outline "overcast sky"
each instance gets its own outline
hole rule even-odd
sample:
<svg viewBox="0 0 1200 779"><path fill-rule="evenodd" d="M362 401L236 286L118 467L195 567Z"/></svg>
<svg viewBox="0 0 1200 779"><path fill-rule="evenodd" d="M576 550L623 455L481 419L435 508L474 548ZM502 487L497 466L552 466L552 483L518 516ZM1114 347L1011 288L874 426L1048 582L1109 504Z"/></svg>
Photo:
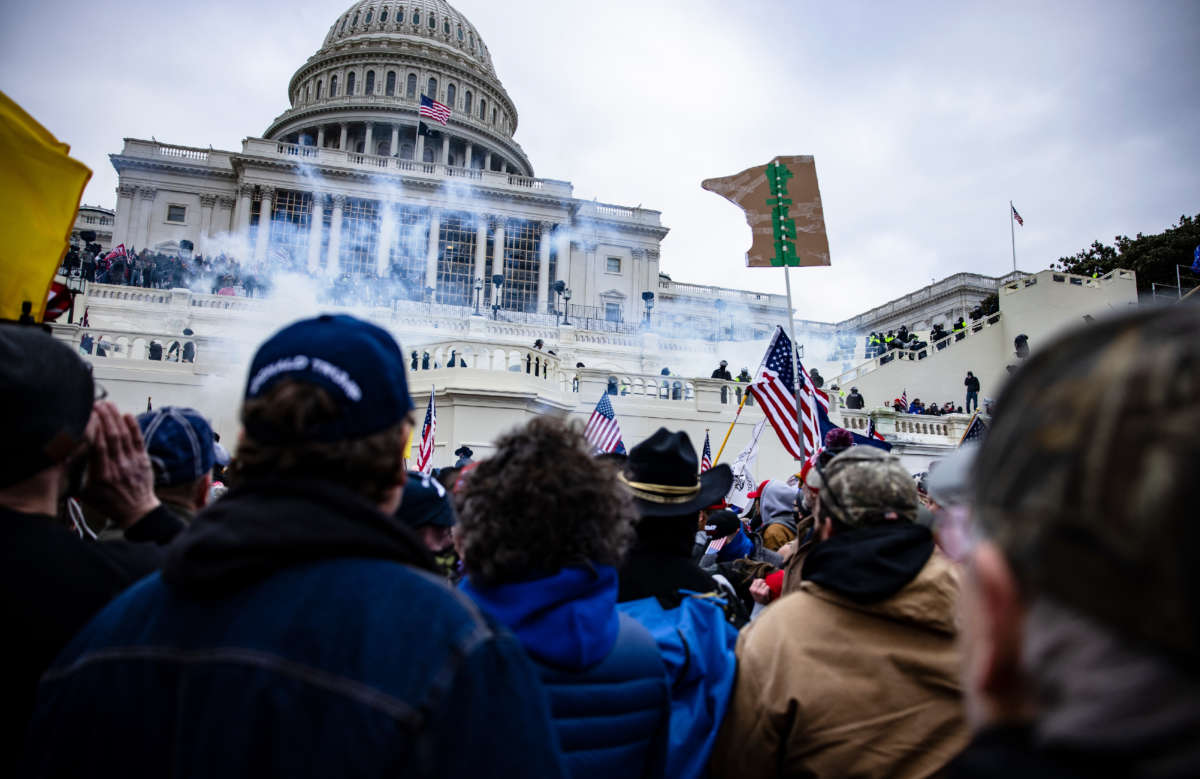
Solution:
<svg viewBox="0 0 1200 779"><path fill-rule="evenodd" d="M662 245L662 269L676 280L782 292L781 271L743 267L750 236L741 211L698 185L705 178L731 174L781 154L815 155L834 267L792 271L800 317L842 319L957 271L1002 274L1011 268L1008 200L1026 218L1016 237L1018 266L1029 271L1118 233L1159 232L1184 213L1200 213L1200 2L977 3L787 2L780 0L686 1L462 0L455 4L479 29L519 113L518 139L541 177L571 180L577 197L661 210L671 232ZM166 2L91 0L11 1L0 12L0 86L95 170L84 202L112 207L117 176L107 159L128 136L235 150L287 107L287 79L320 45L330 25L350 3L340 0Z"/></svg>

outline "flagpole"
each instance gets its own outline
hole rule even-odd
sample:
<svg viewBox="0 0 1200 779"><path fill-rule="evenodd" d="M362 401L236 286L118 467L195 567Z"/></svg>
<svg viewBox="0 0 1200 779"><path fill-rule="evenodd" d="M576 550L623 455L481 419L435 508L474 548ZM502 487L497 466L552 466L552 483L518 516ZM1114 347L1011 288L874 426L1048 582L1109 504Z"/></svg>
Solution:
<svg viewBox="0 0 1200 779"><path fill-rule="evenodd" d="M1010 234L1012 242L1012 254L1013 270L1015 273L1017 269L1015 255L1015 237L1014 214L1015 210L1012 202L1010 199Z"/></svg>
<svg viewBox="0 0 1200 779"><path fill-rule="evenodd" d="M799 367L798 346L795 336L794 325L794 317L790 279L789 266L785 264L783 268L785 275L785 280L787 296L787 312L789 327L789 333L792 345L793 378L795 393L797 432L803 445L803 424L801 418Z"/></svg>
<svg viewBox="0 0 1200 779"><path fill-rule="evenodd" d="M749 385L743 394L733 421L731 423L713 462L713 467L718 463L731 434L749 395Z"/></svg>

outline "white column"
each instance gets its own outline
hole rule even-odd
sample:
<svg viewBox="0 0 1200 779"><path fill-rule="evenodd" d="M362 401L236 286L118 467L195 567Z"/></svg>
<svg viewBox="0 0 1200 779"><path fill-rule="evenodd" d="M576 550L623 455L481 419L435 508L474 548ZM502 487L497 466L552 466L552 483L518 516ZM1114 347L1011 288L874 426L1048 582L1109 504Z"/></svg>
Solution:
<svg viewBox="0 0 1200 779"><path fill-rule="evenodd" d="M508 164L506 160L502 160L501 163L501 172L503 173L507 173L508 171Z"/></svg>
<svg viewBox="0 0 1200 779"><path fill-rule="evenodd" d="M470 168L472 163L473 157L473 144L468 142L467 144L466 142L464 167Z"/></svg>
<svg viewBox="0 0 1200 779"><path fill-rule="evenodd" d="M492 153L490 150L485 153L484 168L485 170L490 171L491 169L492 157Z"/></svg>
<svg viewBox="0 0 1200 779"><path fill-rule="evenodd" d="M375 155L375 150L373 144L373 134L374 126L373 122L367 122L365 127L364 150L364 154Z"/></svg>
<svg viewBox="0 0 1200 779"><path fill-rule="evenodd" d="M338 148L342 150L346 150L347 144L348 127L346 123L341 123L340 128L339 144Z"/></svg>
<svg viewBox="0 0 1200 779"><path fill-rule="evenodd" d="M326 261L326 273L330 275L340 272L340 239L343 213L346 197L336 193L333 197L333 208L331 220L330 235L328 250L328 257Z"/></svg>
<svg viewBox="0 0 1200 779"><path fill-rule="evenodd" d="M450 139L448 135L443 132L443 138L441 156L440 162L444 165L449 165L449 149Z"/></svg>
<svg viewBox="0 0 1200 779"><path fill-rule="evenodd" d="M494 222L494 241L493 252L492 275L504 274L504 249L506 220L502 217L497 217ZM491 292L491 304L496 306L500 301L499 290L493 285Z"/></svg>
<svg viewBox="0 0 1200 779"><path fill-rule="evenodd" d="M437 277L440 236L440 211L434 207L430 212L429 236L427 245L426 268L426 277L425 286L437 290Z"/></svg>
<svg viewBox="0 0 1200 779"><path fill-rule="evenodd" d="M419 124L418 124L414 149L414 161L420 163L425 159L423 154L425 137L420 132Z"/></svg>
<svg viewBox="0 0 1200 779"><path fill-rule="evenodd" d="M399 125L392 124L392 127L390 149L390 156L397 157L399 153Z"/></svg>
<svg viewBox="0 0 1200 779"><path fill-rule="evenodd" d="M548 306L549 272L552 236L551 231L553 225L547 221L541 221L540 226L539 262L538 271L536 312L540 314L546 312Z"/></svg>
<svg viewBox="0 0 1200 779"><path fill-rule="evenodd" d="M213 215L218 196L209 194L200 195L201 210L199 226L195 243L195 252L202 255L207 253L208 240L212 232Z"/></svg>
<svg viewBox="0 0 1200 779"><path fill-rule="evenodd" d="M476 220L476 237L474 271L473 275L475 279L483 279L487 271L486 266L486 247L488 228L489 216L485 214L478 214Z"/></svg>
<svg viewBox="0 0 1200 779"><path fill-rule="evenodd" d="M569 231L564 225L555 232L555 238L558 247L557 278L551 281L563 280L569 286L571 269L570 252L571 245Z"/></svg>
<svg viewBox="0 0 1200 779"><path fill-rule="evenodd" d="M320 266L321 252L321 243L325 197L324 193L313 193L311 203L310 223L308 241L307 269L311 273L315 273Z"/></svg>
<svg viewBox="0 0 1200 779"><path fill-rule="evenodd" d="M143 212L144 231L140 243L137 248L148 248L150 244L155 212L155 207L154 205L158 189L149 187L139 187L139 196L142 202Z"/></svg>
<svg viewBox="0 0 1200 779"><path fill-rule="evenodd" d="M261 187L260 218L257 231L254 258L260 261L266 258L269 245L273 207L273 199L274 189L270 187Z"/></svg>
<svg viewBox="0 0 1200 779"><path fill-rule="evenodd" d="M324 125L318 126L316 144L318 148L323 148L325 143L325 130Z"/></svg>
<svg viewBox="0 0 1200 779"><path fill-rule="evenodd" d="M377 242L376 269L379 278L385 278L389 267L390 250L395 238L395 210L396 204L388 201L381 201L382 214L381 227Z"/></svg>
<svg viewBox="0 0 1200 779"><path fill-rule="evenodd" d="M113 246L120 244L129 244L131 232L132 219L136 203L136 187L121 183L117 188L117 200L113 238Z"/></svg>
<svg viewBox="0 0 1200 779"><path fill-rule="evenodd" d="M242 184L239 188L239 194L237 224L237 231L240 238L243 243L247 243L249 239L250 222L252 197L254 189L253 185L247 184Z"/></svg>

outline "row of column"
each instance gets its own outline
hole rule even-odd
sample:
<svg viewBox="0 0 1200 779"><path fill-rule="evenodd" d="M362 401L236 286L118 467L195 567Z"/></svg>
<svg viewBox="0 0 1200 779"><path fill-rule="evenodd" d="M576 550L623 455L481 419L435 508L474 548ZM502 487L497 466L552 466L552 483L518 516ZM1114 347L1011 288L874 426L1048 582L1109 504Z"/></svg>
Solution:
<svg viewBox="0 0 1200 779"><path fill-rule="evenodd" d="M485 214L477 219L474 265L474 278L483 280L491 275L504 274L506 217ZM548 305L551 241L558 237L560 262L564 263L569 251L566 231L556 231L553 222L540 221L538 276L536 292L536 311L546 312ZM441 211L431 207L429 222L425 270L425 286L437 290L440 243ZM312 200L308 242L307 267L314 274L320 268L321 252L321 230L323 223L323 194L315 193ZM260 186L260 219L253 254L256 259L265 259L269 250L270 226L274 203L274 189ZM376 247L376 268L381 277L388 271L390 249L394 242L395 208L384 207L379 236ZM340 261L341 232L346 196L333 193L327 267ZM239 191L241 196L239 232L248 241L254 185L243 185ZM489 225L492 231L494 249L490 275L486 267L486 251ZM492 285L490 305L500 303L500 290Z"/></svg>
<svg viewBox="0 0 1200 779"><path fill-rule="evenodd" d="M401 127L407 133L407 125L385 124L390 130L390 141L387 152L384 156L395 156L399 154ZM376 155L374 131L376 122L364 122L365 129L363 137L364 154ZM449 157L451 137L447 132L443 131L439 158L435 152L434 162L446 164ZM414 127L414 161L423 161L426 136L420 135L418 128ZM346 150L349 142L349 123L341 123L334 125L338 130L337 149ZM465 159L460 167L470 167L475 154L475 144L463 138ZM315 145L319 148L326 148L326 125L318 125L315 129ZM491 170L492 160L492 151L484 148L483 170ZM508 164L506 160L500 159L500 172L508 173ZM314 132L314 128L309 128L304 132L312 136Z"/></svg>

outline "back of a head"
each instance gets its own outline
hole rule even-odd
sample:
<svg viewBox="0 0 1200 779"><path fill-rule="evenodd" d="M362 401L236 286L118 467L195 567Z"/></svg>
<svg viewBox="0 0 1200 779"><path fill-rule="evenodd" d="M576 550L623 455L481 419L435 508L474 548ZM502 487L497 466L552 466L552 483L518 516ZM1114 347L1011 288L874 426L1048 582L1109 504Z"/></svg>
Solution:
<svg viewBox="0 0 1200 779"><path fill-rule="evenodd" d="M912 477L900 462L899 458L875 447L855 446L833 458L827 465L809 472L809 484L820 491L822 514L830 517L838 523L852 528L898 522L914 522L918 511L918 493Z"/></svg>
<svg viewBox="0 0 1200 779"><path fill-rule="evenodd" d="M595 458L578 425L544 414L498 438L493 455L477 464L454 497L459 520L465 568L474 585L493 586L549 575L567 566L594 565L617 566L634 538L633 526L637 515L629 489L618 478L618 467L611 461Z"/></svg>
<svg viewBox="0 0 1200 779"><path fill-rule="evenodd" d="M1002 549L1027 598L1047 596L1142 645L1148 645L1200 667L1200 525L1196 521L1196 506L1200 504L1200 480L1196 476L1200 445L1200 307L1179 304L1166 309L1143 310L1072 331L1029 358L1011 380L996 404L994 421L974 463L975 517L981 531Z"/></svg>
<svg viewBox="0 0 1200 779"><path fill-rule="evenodd" d="M216 460L216 446L212 429L207 420L195 409L173 406L164 406L139 415L137 419L154 472L155 488L166 488L192 485L210 473Z"/></svg>

